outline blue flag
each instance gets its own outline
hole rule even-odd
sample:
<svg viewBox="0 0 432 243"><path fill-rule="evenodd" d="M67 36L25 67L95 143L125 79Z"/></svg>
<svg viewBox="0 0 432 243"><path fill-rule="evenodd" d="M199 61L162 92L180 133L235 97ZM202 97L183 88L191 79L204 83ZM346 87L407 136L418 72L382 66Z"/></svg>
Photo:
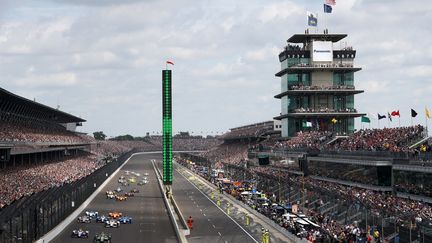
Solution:
<svg viewBox="0 0 432 243"><path fill-rule="evenodd" d="M386 118L386 116L384 115L380 115L378 112L378 120L380 120Z"/></svg>
<svg viewBox="0 0 432 243"><path fill-rule="evenodd" d="M317 18L316 14L309 12L307 12L308 22L308 26L315 26L316 28L317 24Z"/></svg>
<svg viewBox="0 0 432 243"><path fill-rule="evenodd" d="M324 4L324 13L331 13L332 11L332 7L330 5Z"/></svg>

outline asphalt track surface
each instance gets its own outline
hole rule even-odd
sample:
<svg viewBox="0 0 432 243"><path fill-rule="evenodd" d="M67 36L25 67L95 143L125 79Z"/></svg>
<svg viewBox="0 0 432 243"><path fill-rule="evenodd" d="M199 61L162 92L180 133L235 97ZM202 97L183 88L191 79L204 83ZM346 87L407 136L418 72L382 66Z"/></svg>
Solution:
<svg viewBox="0 0 432 243"><path fill-rule="evenodd" d="M225 214L211 201L207 198L183 176L175 170L173 172L173 184L172 189L176 201L186 220L191 215L194 221L191 233L187 238L188 242L193 243L201 242L212 243L254 243L256 242L247 234L231 219ZM158 163L159 168L161 168L161 163Z"/></svg>
<svg viewBox="0 0 432 243"><path fill-rule="evenodd" d="M131 243L143 243L147 242L152 243L171 243L178 242L177 238L165 207L161 192L157 184L156 176L153 167L151 163L151 159L161 160L161 154L151 154L147 155L135 155L128 161L114 178L109 182L89 205L80 215L84 215L85 211L95 210L99 212L99 215L107 215L111 211L118 211L122 212L124 216L132 217L133 224L123 224L118 228L105 228L104 224L93 221L89 224L74 221L65 228L52 242L60 243L77 242L93 242L94 234L102 232L111 233L112 237L112 242ZM117 181L120 175L125 175L126 170L140 173L142 178L145 172L150 173L147 177L149 182L148 184L141 186L136 185L123 187L128 191L135 187L141 191L135 195L122 202L118 202L114 199L107 199L105 193L108 190L114 190L120 185ZM71 238L71 231L78 228L82 228L90 231L90 237L87 239L79 239Z"/></svg>

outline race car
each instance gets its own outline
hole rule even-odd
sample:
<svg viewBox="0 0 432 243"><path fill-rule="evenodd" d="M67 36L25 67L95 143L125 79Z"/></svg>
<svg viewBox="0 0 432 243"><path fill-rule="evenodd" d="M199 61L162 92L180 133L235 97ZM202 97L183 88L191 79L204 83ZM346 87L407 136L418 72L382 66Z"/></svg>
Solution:
<svg viewBox="0 0 432 243"><path fill-rule="evenodd" d="M135 183L136 183L136 178L129 178L128 182L132 184Z"/></svg>
<svg viewBox="0 0 432 243"><path fill-rule="evenodd" d="M114 191L119 192L121 192L123 190L119 187Z"/></svg>
<svg viewBox="0 0 432 243"><path fill-rule="evenodd" d="M96 219L97 224L99 222L104 223L108 220L110 219L104 215L100 216L99 215Z"/></svg>
<svg viewBox="0 0 432 243"><path fill-rule="evenodd" d="M146 172L145 171L144 176L148 176L149 174L150 173Z"/></svg>
<svg viewBox="0 0 432 243"><path fill-rule="evenodd" d="M112 199L115 198L115 193L112 191L107 191L106 195L108 199Z"/></svg>
<svg viewBox="0 0 432 243"><path fill-rule="evenodd" d="M127 200L127 196L121 196L117 195L116 198L117 201L126 201Z"/></svg>
<svg viewBox="0 0 432 243"><path fill-rule="evenodd" d="M125 196L126 197L134 197L134 193L129 192L125 193L124 197Z"/></svg>
<svg viewBox="0 0 432 243"><path fill-rule="evenodd" d="M132 223L132 219L131 217L127 217L123 216L125 217L121 217L117 220L122 224L130 224Z"/></svg>
<svg viewBox="0 0 432 243"><path fill-rule="evenodd" d="M98 212L96 211L87 211L84 213L92 219L98 216Z"/></svg>
<svg viewBox="0 0 432 243"><path fill-rule="evenodd" d="M130 190L130 193L139 193L139 190L137 189L134 189Z"/></svg>
<svg viewBox="0 0 432 243"><path fill-rule="evenodd" d="M108 234L103 232L98 234L97 234L94 236L93 243L111 243L111 234Z"/></svg>
<svg viewBox="0 0 432 243"><path fill-rule="evenodd" d="M76 229L78 230L73 230L72 233L71 237L74 238L88 238L89 236L89 231L80 229Z"/></svg>
<svg viewBox="0 0 432 243"><path fill-rule="evenodd" d="M111 220L107 220L105 223L105 227L108 228L118 228L120 226L120 222L119 221L114 219L109 219Z"/></svg>
<svg viewBox="0 0 432 243"><path fill-rule="evenodd" d="M82 216L78 217L77 221L80 223L91 223L91 217L90 217L86 215L84 216Z"/></svg>
<svg viewBox="0 0 432 243"><path fill-rule="evenodd" d="M111 218L116 219L120 217L122 217L122 213L120 212L110 212L109 215Z"/></svg>
<svg viewBox="0 0 432 243"><path fill-rule="evenodd" d="M148 183L148 181L146 180L142 180L138 182L138 185L144 185Z"/></svg>

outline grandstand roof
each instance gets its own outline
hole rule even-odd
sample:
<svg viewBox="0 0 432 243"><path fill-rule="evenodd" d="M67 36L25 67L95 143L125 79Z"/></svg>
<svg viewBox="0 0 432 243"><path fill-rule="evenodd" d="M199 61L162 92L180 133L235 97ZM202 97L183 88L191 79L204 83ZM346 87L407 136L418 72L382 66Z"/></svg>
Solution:
<svg viewBox="0 0 432 243"><path fill-rule="evenodd" d="M233 128L229 129L232 130L236 130L250 128L252 127L263 126L273 125L274 123L274 121L270 120L271 121L267 121L256 123L246 125Z"/></svg>
<svg viewBox="0 0 432 243"><path fill-rule="evenodd" d="M62 111L53 108L42 104L14 94L2 88L0 88L0 98L4 100L7 100L11 102L28 106L49 114L52 120L59 123L85 122L86 120L83 119Z"/></svg>
<svg viewBox="0 0 432 243"><path fill-rule="evenodd" d="M347 37L347 34L294 34L294 35L290 37L287 41L287 42L292 43L302 43L306 42L310 40L317 40L328 41L337 42Z"/></svg>

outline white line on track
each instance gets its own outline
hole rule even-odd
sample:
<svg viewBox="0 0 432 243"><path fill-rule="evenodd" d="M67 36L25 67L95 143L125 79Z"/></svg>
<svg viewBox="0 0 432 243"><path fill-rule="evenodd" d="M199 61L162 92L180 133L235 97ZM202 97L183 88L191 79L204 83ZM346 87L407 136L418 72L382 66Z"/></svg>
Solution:
<svg viewBox="0 0 432 243"><path fill-rule="evenodd" d="M241 229L255 242L258 243L260 243L239 224L221 208L206 195L197 187L190 181L181 173L178 174L180 174L193 186L205 197L212 203L223 213L229 218ZM218 232L219 234L221 233L219 232Z"/></svg>
<svg viewBox="0 0 432 243"><path fill-rule="evenodd" d="M218 233L220 237L221 235L221 234L218 230L217 234Z"/></svg>

